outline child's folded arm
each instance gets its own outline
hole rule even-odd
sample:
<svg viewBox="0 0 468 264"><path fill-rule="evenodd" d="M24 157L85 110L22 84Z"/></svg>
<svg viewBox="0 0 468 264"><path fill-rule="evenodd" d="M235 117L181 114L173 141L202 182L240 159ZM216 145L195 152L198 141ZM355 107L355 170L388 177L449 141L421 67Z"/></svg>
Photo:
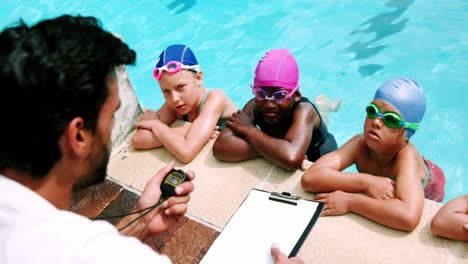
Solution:
<svg viewBox="0 0 468 264"><path fill-rule="evenodd" d="M453 239L468 241L468 228L464 227L468 224L468 194L456 198L446 203L436 214L433 218L431 222L431 231L433 235L441 236Z"/></svg>
<svg viewBox="0 0 468 264"><path fill-rule="evenodd" d="M301 167L303 161L305 156L306 150L297 150L293 143L291 143L284 139L279 139L268 135L263 132L259 129L250 129L246 135L246 139L249 144L262 156L276 164L281 167L285 169L291 170L295 170Z"/></svg>
<svg viewBox="0 0 468 264"><path fill-rule="evenodd" d="M372 198L361 194L350 194L352 198L350 199L349 210L353 212L368 218L386 226L397 229L408 231L412 231L419 224L422 214L422 205L424 197L422 193L419 197L414 197L412 202L404 201L397 198L384 200ZM415 201L420 199L420 202Z"/></svg>
<svg viewBox="0 0 468 264"><path fill-rule="evenodd" d="M176 116L170 108L165 104L156 112L150 110L146 110L144 114L140 118L135 125L136 130L132 138L132 146L136 149L150 149L160 147L162 146L162 144L152 131L153 121L157 120L168 125L174 122L176 118ZM179 127L177 128L173 128L175 133L179 134L184 135L187 129L186 127Z"/></svg>
<svg viewBox="0 0 468 264"><path fill-rule="evenodd" d="M360 135L354 137L347 142L339 149L325 155L316 161L304 174L301 181L302 186L306 191L319 192L329 192L337 190L340 190L348 192L367 192L370 184L375 176L362 173L345 173L341 171L356 163L355 159L359 154L362 144Z"/></svg>
<svg viewBox="0 0 468 264"><path fill-rule="evenodd" d="M251 159L259 156L259 154L251 147L249 143L242 138L238 136L236 136L230 128L226 126L216 140L213 146L213 154L215 158L222 161L231 162L236 162Z"/></svg>
<svg viewBox="0 0 468 264"><path fill-rule="evenodd" d="M146 129L137 127L135 133L132 138L132 146L136 149L149 149L156 148L162 146L162 145L159 141L155 136L151 130Z"/></svg>
<svg viewBox="0 0 468 264"><path fill-rule="evenodd" d="M395 161L400 166L397 166L396 177L395 198L391 199L377 199L369 197L359 197L353 200L350 204L351 211L362 215L387 226L394 228L408 231L412 231L418 225L422 215L424 200L424 192L421 184L417 159L414 150L409 149L405 149L400 151Z"/></svg>
<svg viewBox="0 0 468 264"><path fill-rule="evenodd" d="M148 149L157 148L163 146L163 145L157 137L153 131L153 123L156 123L160 121L143 121L137 124L136 132L132 138L132 146L136 149ZM171 133L176 134L180 136L185 136L189 127L190 126L182 126L178 127L169 127ZM151 123L148 125L144 123Z"/></svg>
<svg viewBox="0 0 468 264"><path fill-rule="evenodd" d="M422 164L420 160L420 156L416 149L411 147L403 147L392 160L392 165L395 169L395 194L393 199L378 199L367 196L354 196L350 203L350 210L387 226L394 228L408 231L412 231L419 224L422 214L424 202L424 191L421 182L422 174L425 171L421 168Z"/></svg>
<svg viewBox="0 0 468 264"><path fill-rule="evenodd" d="M314 127L314 121L319 125L319 120L313 120L313 118L318 118L318 115L314 115L315 111L311 105L308 104L303 107L298 107L294 113L292 122L284 138L278 138L271 136L256 128L249 128L245 134L245 138L256 151L269 160L282 167L289 170L295 170L300 168L301 166L312 138L312 134Z"/></svg>
<svg viewBox="0 0 468 264"><path fill-rule="evenodd" d="M174 133L170 127L165 124L159 122L152 130L155 135L166 149L176 157L180 161L184 163L188 163L193 160L209 139L211 135L212 128L210 128L207 134L203 133L200 133L200 137L194 138L189 135L193 125L192 123L189 128L186 135L181 135ZM213 123L213 128L215 125ZM205 128L208 130L208 127Z"/></svg>
<svg viewBox="0 0 468 264"><path fill-rule="evenodd" d="M153 132L165 148L170 152L177 157L177 159L184 163L188 163L194 159L209 140L218 120L222 115L224 108L224 102L220 96L208 96L202 111L189 127L185 136L180 135L173 133L169 127L160 121L156 126L153 127Z"/></svg>
<svg viewBox="0 0 468 264"><path fill-rule="evenodd" d="M393 198L393 193L392 180L385 177L379 177L363 173L347 173L328 167L320 167L313 169L311 168L315 166L315 162L305 173L302 178L301 181L302 188L307 191L314 192L331 192L337 190L354 193L356 192L360 192L369 194L369 190L377 187L371 183L379 181L386 182L378 186L382 186L386 185L386 191L383 186L378 192L378 195L369 195L376 198L384 198L380 196L388 196L388 198ZM332 152L326 155L333 155ZM373 192L377 194L377 191Z"/></svg>

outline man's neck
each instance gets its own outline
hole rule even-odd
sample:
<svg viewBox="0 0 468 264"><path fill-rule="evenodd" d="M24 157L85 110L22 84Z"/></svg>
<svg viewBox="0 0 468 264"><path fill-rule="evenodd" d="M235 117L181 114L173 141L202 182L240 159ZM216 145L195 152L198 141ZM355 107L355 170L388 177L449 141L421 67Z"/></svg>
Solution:
<svg viewBox="0 0 468 264"><path fill-rule="evenodd" d="M57 178L57 174L54 173L53 170L42 178L35 178L29 173L12 169L5 169L0 173L8 178L17 182L35 192L41 196L52 204L57 208L63 210L68 210L70 206L72 191L72 185L65 182L63 179Z"/></svg>

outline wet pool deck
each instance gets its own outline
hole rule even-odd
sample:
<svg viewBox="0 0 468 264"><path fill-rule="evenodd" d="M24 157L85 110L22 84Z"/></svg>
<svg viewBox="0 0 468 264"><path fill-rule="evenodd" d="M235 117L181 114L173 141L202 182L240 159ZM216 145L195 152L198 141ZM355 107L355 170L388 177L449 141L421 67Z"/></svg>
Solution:
<svg viewBox="0 0 468 264"><path fill-rule="evenodd" d="M196 187L189 204L189 211L181 223L163 234L147 238L145 242L157 252L168 255L174 263L198 263L249 192L253 188L271 191L287 191L304 198L313 199L313 194L304 192L299 184L302 171L288 172L263 159L258 159L237 163L226 163L217 161L212 155L211 148L214 140L211 140L190 164L175 163L177 168L195 171L196 175L194 182ZM320 217L298 253L308 263L468 263L468 243L431 236L430 230L430 220L442 204L425 199L423 215L420 224L413 232L404 232L388 228L355 214L351 213L342 216ZM148 180L162 167L175 158L163 148L143 151L134 150L130 145L131 125L141 111L135 98L124 69L119 72L122 105L117 116L113 150L108 168L108 180L102 185L75 196L72 210L90 217L100 215L120 213L131 209Z"/></svg>

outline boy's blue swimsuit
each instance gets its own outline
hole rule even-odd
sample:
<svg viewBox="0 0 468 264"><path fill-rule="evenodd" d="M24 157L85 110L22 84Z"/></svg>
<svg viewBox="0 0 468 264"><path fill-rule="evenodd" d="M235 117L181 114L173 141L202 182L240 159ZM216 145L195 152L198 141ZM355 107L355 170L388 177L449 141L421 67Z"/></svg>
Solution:
<svg viewBox="0 0 468 264"><path fill-rule="evenodd" d="M319 111L317 107L305 97L303 97L294 103L291 109L291 112L293 112L299 103L309 103L313 106L320 118L320 124L318 128L312 131L312 138L308 148L306 154L309 160L315 162L319 158L324 155L337 149L337 144L335 139L333 135L329 133L326 125L323 121ZM266 124L260 119L256 118L255 122L263 131L262 126L265 127Z"/></svg>

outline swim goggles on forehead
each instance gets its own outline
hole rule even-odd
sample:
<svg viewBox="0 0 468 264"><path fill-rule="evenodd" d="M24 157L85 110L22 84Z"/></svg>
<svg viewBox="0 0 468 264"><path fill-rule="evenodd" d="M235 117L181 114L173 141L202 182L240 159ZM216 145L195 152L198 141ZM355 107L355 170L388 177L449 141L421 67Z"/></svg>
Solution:
<svg viewBox="0 0 468 264"><path fill-rule="evenodd" d="M164 65L164 66L157 68L156 67L153 71L153 77L157 80L159 81L162 77L163 72L165 71L171 74L173 74L181 71L182 70L190 70L196 72L198 72L200 67L198 66L200 65L193 65L189 66L185 65L180 62L176 61L169 61L169 62Z"/></svg>
<svg viewBox="0 0 468 264"><path fill-rule="evenodd" d="M373 119L377 117L377 116L381 117L385 125L391 128L397 128L402 127L411 129L415 131L419 128L419 123L412 123L404 122L400 116L397 113L391 112L380 113L380 109L376 104L372 103L370 105L366 107L366 111L367 115L370 119Z"/></svg>
<svg viewBox="0 0 468 264"><path fill-rule="evenodd" d="M293 89L289 91L289 90L285 89L281 89L277 91L273 92L271 96L268 96L268 94L266 91L259 87L255 87L251 86L252 87L252 91L255 96L256 100L272 100L276 102L281 103L291 98L299 87L300 86L297 86Z"/></svg>

